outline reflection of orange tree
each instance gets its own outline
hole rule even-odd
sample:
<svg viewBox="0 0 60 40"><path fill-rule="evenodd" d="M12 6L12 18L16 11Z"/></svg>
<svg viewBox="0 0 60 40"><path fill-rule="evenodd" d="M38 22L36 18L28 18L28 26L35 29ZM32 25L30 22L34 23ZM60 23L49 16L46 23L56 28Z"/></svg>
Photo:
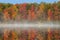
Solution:
<svg viewBox="0 0 60 40"><path fill-rule="evenodd" d="M56 40L60 40L60 32L59 34L60 30L55 30L55 35L54 35Z"/></svg>
<svg viewBox="0 0 60 40"><path fill-rule="evenodd" d="M37 34L36 32L38 32L36 30L32 29L28 31L28 40L35 40L35 38Z"/></svg>
<svg viewBox="0 0 60 40"><path fill-rule="evenodd" d="M38 33L37 38L39 40L43 40L43 38L40 33L39 35Z"/></svg>
<svg viewBox="0 0 60 40"><path fill-rule="evenodd" d="M27 30L23 30L21 33L20 38L19 36L19 40L28 40L28 35Z"/></svg>
<svg viewBox="0 0 60 40"><path fill-rule="evenodd" d="M3 38L4 40L8 40L9 31L8 30L4 30Z"/></svg>
<svg viewBox="0 0 60 40"><path fill-rule="evenodd" d="M14 31L5 30L4 33L3 37L4 35L3 39L6 40L18 40L18 38L16 32Z"/></svg>
<svg viewBox="0 0 60 40"><path fill-rule="evenodd" d="M51 28L48 28L48 34L47 38L48 36L47 40L51 40L52 36Z"/></svg>
<svg viewBox="0 0 60 40"><path fill-rule="evenodd" d="M9 36L9 40L18 40L18 39L17 35L15 31L12 31L8 34L11 34Z"/></svg>

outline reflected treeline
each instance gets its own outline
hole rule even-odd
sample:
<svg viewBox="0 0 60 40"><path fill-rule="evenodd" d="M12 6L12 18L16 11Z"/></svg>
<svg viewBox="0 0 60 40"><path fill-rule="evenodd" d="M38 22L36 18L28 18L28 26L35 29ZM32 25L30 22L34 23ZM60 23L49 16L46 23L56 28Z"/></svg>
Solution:
<svg viewBox="0 0 60 40"><path fill-rule="evenodd" d="M7 28L0 28L0 40L60 40L60 28L11 28L13 29Z"/></svg>

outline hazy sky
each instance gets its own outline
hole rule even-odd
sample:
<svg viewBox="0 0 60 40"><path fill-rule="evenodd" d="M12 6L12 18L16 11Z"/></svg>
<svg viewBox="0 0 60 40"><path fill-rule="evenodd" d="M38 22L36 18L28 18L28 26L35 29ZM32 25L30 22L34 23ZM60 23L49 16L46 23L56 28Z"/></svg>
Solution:
<svg viewBox="0 0 60 40"><path fill-rule="evenodd" d="M14 4L19 3L32 3L37 2L38 3L43 2L47 2L51 3L52 2L56 2L60 0L0 0L0 3L10 3Z"/></svg>

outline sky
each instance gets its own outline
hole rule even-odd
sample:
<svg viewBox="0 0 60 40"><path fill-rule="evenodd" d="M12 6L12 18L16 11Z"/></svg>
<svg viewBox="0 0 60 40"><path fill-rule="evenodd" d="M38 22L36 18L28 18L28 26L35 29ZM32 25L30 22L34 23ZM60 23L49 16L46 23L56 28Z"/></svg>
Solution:
<svg viewBox="0 0 60 40"><path fill-rule="evenodd" d="M60 0L0 0L0 3L8 3L15 4L19 3L17 4L24 3L34 3L34 2L38 3L45 2L49 3L58 2Z"/></svg>

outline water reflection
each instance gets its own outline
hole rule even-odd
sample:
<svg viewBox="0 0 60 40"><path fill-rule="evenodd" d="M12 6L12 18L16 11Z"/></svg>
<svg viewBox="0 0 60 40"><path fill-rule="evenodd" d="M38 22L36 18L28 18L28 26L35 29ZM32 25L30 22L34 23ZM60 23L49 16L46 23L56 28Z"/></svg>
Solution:
<svg viewBox="0 0 60 40"><path fill-rule="evenodd" d="M29 28L23 27L25 28L21 27L17 27L13 28L5 27L6 28L3 27L1 28L0 29L0 40L60 40L60 28L56 27L58 28L52 28L48 27L50 28L46 28L34 27L27 27Z"/></svg>

